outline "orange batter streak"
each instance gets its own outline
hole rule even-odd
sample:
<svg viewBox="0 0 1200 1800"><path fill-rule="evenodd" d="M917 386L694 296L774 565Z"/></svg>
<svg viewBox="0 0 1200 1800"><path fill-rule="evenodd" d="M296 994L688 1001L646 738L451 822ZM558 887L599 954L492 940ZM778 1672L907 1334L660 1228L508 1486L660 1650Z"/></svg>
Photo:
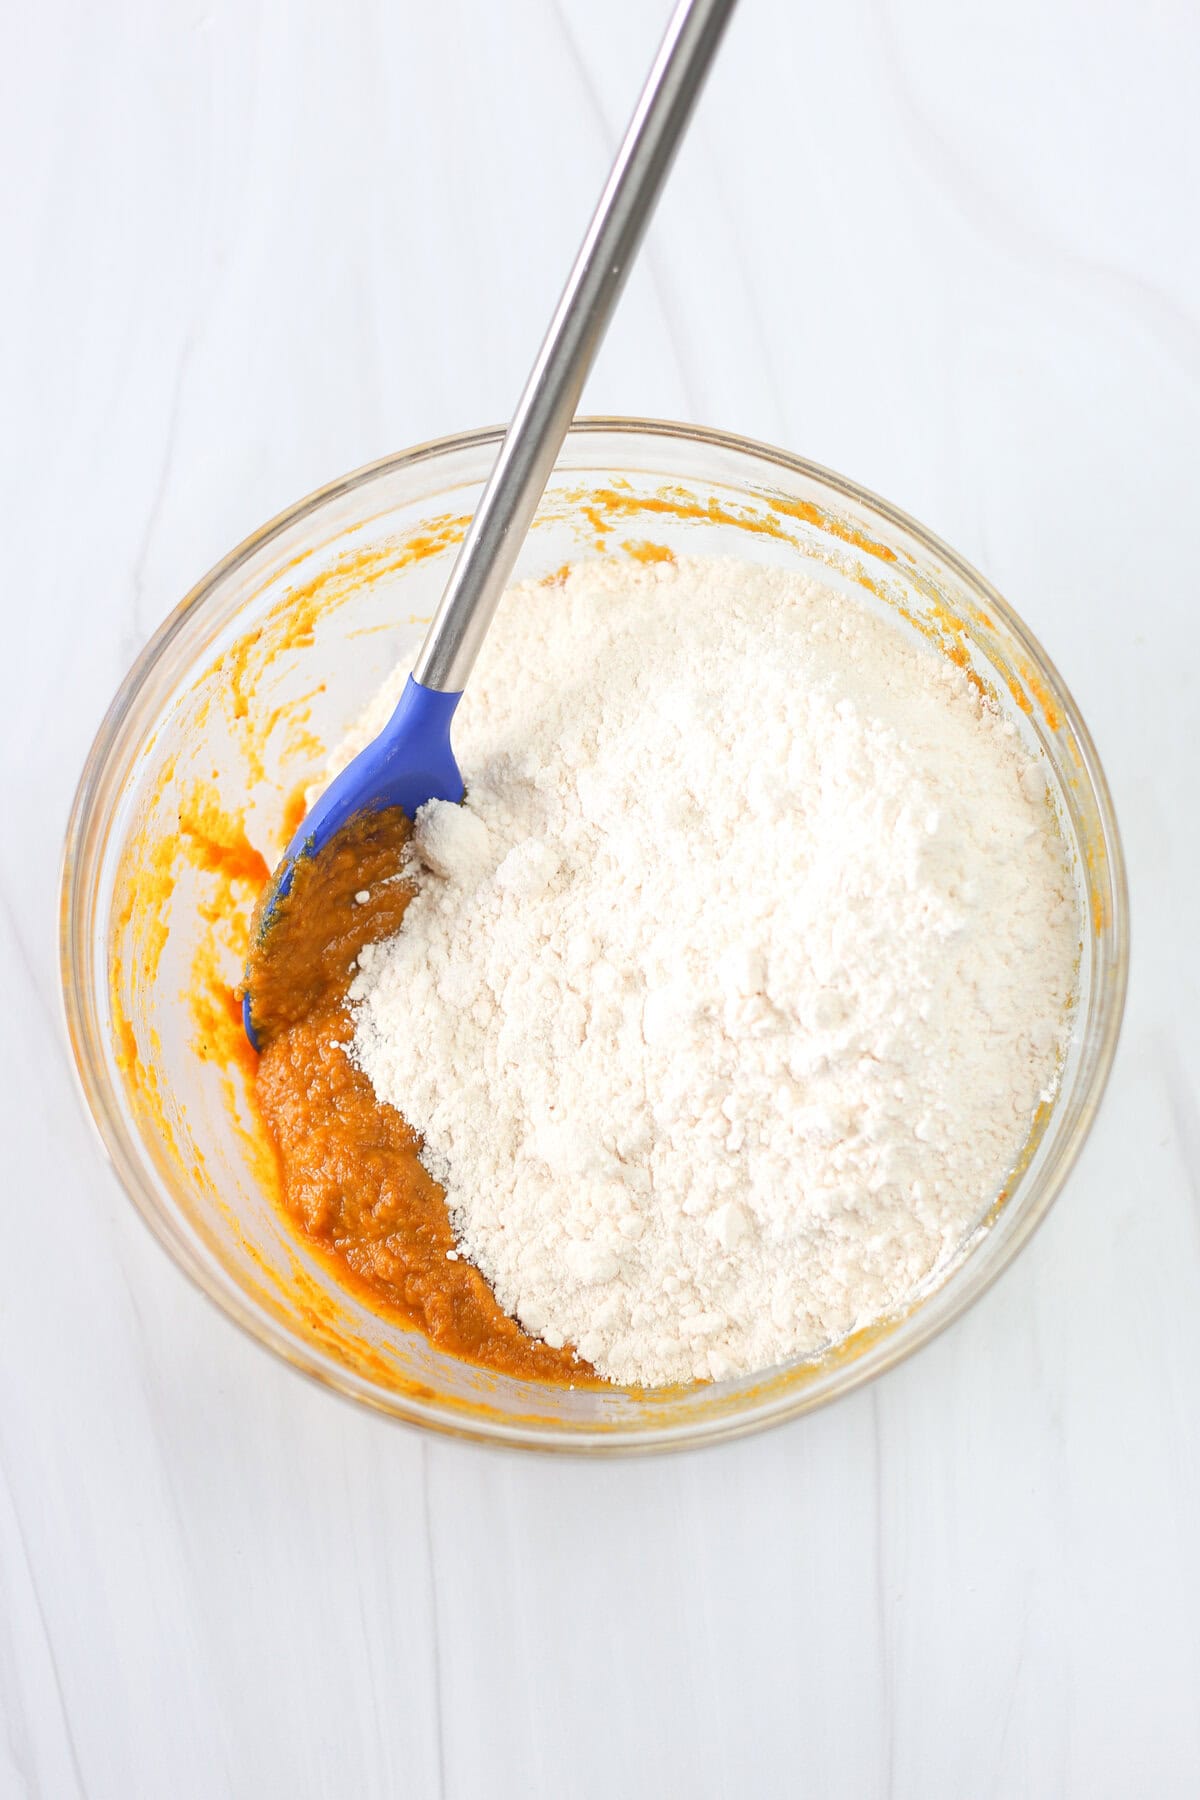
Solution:
<svg viewBox="0 0 1200 1800"><path fill-rule="evenodd" d="M413 890L396 877L410 826L404 814L394 811L356 819L319 855L300 862L290 894L278 906L260 940L256 930L247 972L256 1029L263 1047L255 1077L258 1106L279 1158L284 1204L300 1226L387 1306L399 1310L440 1348L506 1374L561 1383L593 1383L596 1377L569 1349L555 1350L528 1335L501 1310L488 1284L474 1267L457 1256L444 1193L419 1161L420 1140L397 1111L377 1099L367 1077L351 1064L346 1051L353 1032L346 999L359 949L396 933Z"/></svg>

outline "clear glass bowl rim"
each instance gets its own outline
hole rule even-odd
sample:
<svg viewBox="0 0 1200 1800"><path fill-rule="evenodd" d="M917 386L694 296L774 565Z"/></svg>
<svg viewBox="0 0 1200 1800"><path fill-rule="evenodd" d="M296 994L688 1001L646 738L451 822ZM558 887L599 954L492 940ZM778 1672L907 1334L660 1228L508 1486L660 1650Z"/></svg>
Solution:
<svg viewBox="0 0 1200 1800"><path fill-rule="evenodd" d="M1009 1266L1046 1216L1082 1148L1107 1084L1118 1042L1128 981L1129 903L1124 857L1109 786L1085 720L1052 661L1019 615L977 570L928 528L868 489L805 458L741 435L677 421L600 415L576 419L568 437L608 434L671 440L757 459L815 483L867 510L916 541L1001 618L1047 684L1081 749L1097 809L1110 874L1113 979L1099 1017L1097 1049L1071 1137L1051 1174L1021 1199L1020 1218L995 1258L969 1257L937 1293L887 1336L827 1377L714 1419L595 1433L482 1417L468 1421L422 1397L376 1387L261 1311L231 1282L217 1281L163 1205L112 1100L90 979L86 898L105 842L95 843L96 822L131 712L180 631L232 572L278 535L381 476L448 456L499 445L504 433L498 425L449 435L370 462L310 493L251 533L199 580L156 630L119 686L88 752L73 800L65 836L60 887L59 940L61 1000L79 1088L107 1159L144 1222L182 1272L248 1336L318 1384L400 1421L461 1438L502 1446L584 1454L623 1454L690 1447L730 1439L785 1421L862 1386L913 1354L959 1318Z"/></svg>

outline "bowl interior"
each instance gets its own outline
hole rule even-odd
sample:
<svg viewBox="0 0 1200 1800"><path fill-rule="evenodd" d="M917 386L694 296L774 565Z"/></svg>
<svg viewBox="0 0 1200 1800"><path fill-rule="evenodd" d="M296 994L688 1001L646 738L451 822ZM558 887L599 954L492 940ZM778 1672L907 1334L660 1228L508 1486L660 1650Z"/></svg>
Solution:
<svg viewBox="0 0 1200 1800"><path fill-rule="evenodd" d="M808 571L884 610L977 674L1046 763L1061 824L1076 868L1084 923L1078 1005L1060 1096L1004 1192L913 1308L807 1361L752 1379L665 1393L551 1389L469 1368L358 1300L283 1219L274 1201L271 1164L246 1096L247 1059L230 991L240 972L249 907L324 756L397 660L416 649L496 450L492 432L444 442L349 476L265 528L205 579L154 639L113 704L86 767L70 829L64 883L64 989L71 1035L86 1097L117 1169L139 1208L178 1262L243 1326L301 1368L386 1411L455 1432L547 1447L642 1448L731 1434L811 1406L865 1379L928 1337L979 1293L1043 1216L1090 1122L1114 1049L1125 976L1125 906L1120 854L1106 790L1088 735L1056 673L1015 616L972 570L901 514L809 464L729 438L680 428L599 421L574 429L517 567L517 578L552 578L564 563L589 556L729 555Z"/></svg>

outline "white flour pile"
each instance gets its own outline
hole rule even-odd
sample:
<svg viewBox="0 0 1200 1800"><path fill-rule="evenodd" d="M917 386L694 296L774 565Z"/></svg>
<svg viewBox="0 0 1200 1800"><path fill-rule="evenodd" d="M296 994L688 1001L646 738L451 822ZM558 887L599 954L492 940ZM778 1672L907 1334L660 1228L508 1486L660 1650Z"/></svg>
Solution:
<svg viewBox="0 0 1200 1800"><path fill-rule="evenodd" d="M398 937L362 954L353 1052L378 1093L424 1134L423 1160L446 1189L459 1242L509 1313L552 1345L568 1344L618 1383L657 1384L755 1371L819 1347L902 1304L956 1247L995 1197L1056 1081L1080 932L1076 896L1039 768L953 665L858 604L799 577L728 560L645 567L615 560L579 565L562 585L528 585L506 598L455 724L466 806L430 805L414 833L422 881ZM339 765L385 718L401 673L339 755Z"/></svg>

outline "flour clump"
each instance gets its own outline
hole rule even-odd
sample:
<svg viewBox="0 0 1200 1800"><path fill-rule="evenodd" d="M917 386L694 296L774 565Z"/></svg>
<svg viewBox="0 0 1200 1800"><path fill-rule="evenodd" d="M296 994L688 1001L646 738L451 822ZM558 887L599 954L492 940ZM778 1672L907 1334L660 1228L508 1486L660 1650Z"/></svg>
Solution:
<svg viewBox="0 0 1200 1800"><path fill-rule="evenodd" d="M478 1266L511 1316L555 1347L568 1344L615 1382L646 1385L726 1378L808 1354L906 1303L946 1263L992 1203L1027 1142L1037 1107L1056 1092L1081 932L1077 893L1040 767L1014 728L952 662L864 602L797 574L726 559L652 564L602 558L506 595L455 724L466 805L429 804L416 821L412 854L418 889L398 934L365 959L352 989L355 1061L424 1139L422 1160L445 1189L460 1251ZM381 725L402 671L342 748L335 768Z"/></svg>

